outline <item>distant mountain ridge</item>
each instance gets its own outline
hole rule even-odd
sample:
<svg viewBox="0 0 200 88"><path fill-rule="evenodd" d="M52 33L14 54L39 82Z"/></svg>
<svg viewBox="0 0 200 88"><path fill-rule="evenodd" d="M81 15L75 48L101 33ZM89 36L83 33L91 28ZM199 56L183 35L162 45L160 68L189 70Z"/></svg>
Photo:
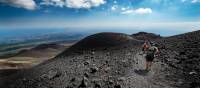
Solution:
<svg viewBox="0 0 200 88"><path fill-rule="evenodd" d="M139 32L135 34L130 35L134 38L140 40L153 40L163 38L161 36L153 33L143 32Z"/></svg>
<svg viewBox="0 0 200 88"><path fill-rule="evenodd" d="M51 58L51 55L55 55L51 53L60 52L61 52L67 48L65 46L53 43L49 43L51 44L42 44L35 47L31 49L25 50L23 50L16 54L16 56L25 57L37 57L35 58L50 56Z"/></svg>
<svg viewBox="0 0 200 88"><path fill-rule="evenodd" d="M41 44L33 47L29 49L24 49L17 51L19 52L14 53L6 54L2 56L0 56L1 60L2 58L17 57L45 57L46 54L48 57L48 53L50 54L54 52L59 52L63 51L66 47L62 45L54 43L49 43L47 44Z"/></svg>
<svg viewBox="0 0 200 88"><path fill-rule="evenodd" d="M47 34L39 36L23 37L17 38L12 40L8 38L7 41L2 42L4 43L0 43L0 56L2 56L6 54L14 53L18 52L19 49L25 47L36 46L42 44L53 43L68 42L73 41L77 41L81 39L86 36L87 36L87 34L77 33L51 33L52 34Z"/></svg>

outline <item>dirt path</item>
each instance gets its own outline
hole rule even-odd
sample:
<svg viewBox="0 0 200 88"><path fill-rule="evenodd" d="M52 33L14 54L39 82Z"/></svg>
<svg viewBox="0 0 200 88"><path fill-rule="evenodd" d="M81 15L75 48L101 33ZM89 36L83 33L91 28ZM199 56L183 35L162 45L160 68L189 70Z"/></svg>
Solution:
<svg viewBox="0 0 200 88"><path fill-rule="evenodd" d="M144 56L142 55L139 54L141 53L137 53L134 58L136 62L136 63L137 64L133 65L133 69L129 71L131 72L130 73L128 79L132 81L124 82L128 84L126 85L132 85L128 87L135 88L152 88L152 86L149 80L152 74L149 73L144 70Z"/></svg>
<svg viewBox="0 0 200 88"><path fill-rule="evenodd" d="M171 88L171 87L158 81L157 83L155 80L156 74L157 76L159 72L161 68L162 67L158 64L160 63L153 63L153 65L151 71L148 72L144 70L145 66L145 55L140 53L139 51L138 54L137 52L134 58L136 60L136 64L134 66L133 64L133 69L131 70L130 71L127 82L124 83L128 83L125 85L129 85L126 87L137 88Z"/></svg>

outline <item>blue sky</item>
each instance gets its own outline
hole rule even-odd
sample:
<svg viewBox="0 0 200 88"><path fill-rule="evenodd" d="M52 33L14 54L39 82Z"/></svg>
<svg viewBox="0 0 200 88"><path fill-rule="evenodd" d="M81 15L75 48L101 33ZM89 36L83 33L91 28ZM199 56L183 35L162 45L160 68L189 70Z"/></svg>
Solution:
<svg viewBox="0 0 200 88"><path fill-rule="evenodd" d="M150 30L154 29L154 30L168 30L168 29L181 31L190 31L199 30L200 26L200 0L0 0L0 29L38 28L81 28L85 29L106 28L132 29Z"/></svg>

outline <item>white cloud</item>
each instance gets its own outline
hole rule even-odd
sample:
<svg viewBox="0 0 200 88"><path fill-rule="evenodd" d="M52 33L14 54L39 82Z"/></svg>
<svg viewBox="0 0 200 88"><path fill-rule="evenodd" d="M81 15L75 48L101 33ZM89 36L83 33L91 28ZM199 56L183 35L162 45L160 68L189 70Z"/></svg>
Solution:
<svg viewBox="0 0 200 88"><path fill-rule="evenodd" d="M134 10L128 10L121 12L121 14L133 14L134 12Z"/></svg>
<svg viewBox="0 0 200 88"><path fill-rule="evenodd" d="M200 1L200 0L181 0L181 2L182 2L185 3L183 2L195 3L199 3Z"/></svg>
<svg viewBox="0 0 200 88"><path fill-rule="evenodd" d="M136 9L135 12L135 13L140 14L148 14L152 13L152 12L151 8L138 8L140 9Z"/></svg>
<svg viewBox="0 0 200 88"><path fill-rule="evenodd" d="M114 7L113 5L111 8L112 11L115 11L116 9L115 5Z"/></svg>
<svg viewBox="0 0 200 88"><path fill-rule="evenodd" d="M88 8L100 6L101 4L105 4L106 2L103 0L66 0L67 7L72 8L87 8L88 10Z"/></svg>
<svg viewBox="0 0 200 88"><path fill-rule="evenodd" d="M59 7L63 7L64 6L70 8L74 8L78 9L83 8L88 9L92 7L97 7L101 5L106 3L106 1L104 0L43 0L41 3L41 5L49 5Z"/></svg>
<svg viewBox="0 0 200 88"><path fill-rule="evenodd" d="M23 8L30 10L32 10L36 9L36 4L34 0L0 0L0 3L6 4L14 7Z"/></svg>
<svg viewBox="0 0 200 88"><path fill-rule="evenodd" d="M48 5L46 6L50 5L58 7L63 7L65 4L63 0L44 0L39 4L44 5Z"/></svg>
<svg viewBox="0 0 200 88"><path fill-rule="evenodd" d="M119 3L117 1L113 1L114 5L115 4Z"/></svg>
<svg viewBox="0 0 200 88"><path fill-rule="evenodd" d="M152 13L152 12L151 8L139 8L135 10L132 9L126 10L120 13L123 14L148 14Z"/></svg>
<svg viewBox="0 0 200 88"><path fill-rule="evenodd" d="M123 7L120 9L124 11L127 9Z"/></svg>
<svg viewBox="0 0 200 88"><path fill-rule="evenodd" d="M200 0L192 0L191 3L195 3L200 2Z"/></svg>

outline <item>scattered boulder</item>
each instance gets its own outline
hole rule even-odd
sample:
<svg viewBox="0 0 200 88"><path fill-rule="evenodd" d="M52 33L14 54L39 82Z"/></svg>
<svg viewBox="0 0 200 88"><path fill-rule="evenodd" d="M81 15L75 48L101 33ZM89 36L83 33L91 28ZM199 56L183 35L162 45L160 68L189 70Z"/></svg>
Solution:
<svg viewBox="0 0 200 88"><path fill-rule="evenodd" d="M74 78L73 77L70 81L71 82L73 82L77 79Z"/></svg>
<svg viewBox="0 0 200 88"><path fill-rule="evenodd" d="M84 76L87 78L89 78L89 74L87 73L88 72L84 73Z"/></svg>
<svg viewBox="0 0 200 88"><path fill-rule="evenodd" d="M47 75L48 79L53 79L61 76L62 74L62 73L56 70L50 70Z"/></svg>
<svg viewBox="0 0 200 88"><path fill-rule="evenodd" d="M96 83L94 84L94 88L102 88L101 85L102 84Z"/></svg>
<svg viewBox="0 0 200 88"><path fill-rule="evenodd" d="M77 87L80 88L86 88L88 85L88 79L84 77L81 82L81 84Z"/></svg>
<svg viewBox="0 0 200 88"><path fill-rule="evenodd" d="M116 88L122 88L120 84L117 84L113 87Z"/></svg>
<svg viewBox="0 0 200 88"><path fill-rule="evenodd" d="M90 63L90 61L86 61L85 63L84 61L84 65L89 65Z"/></svg>
<svg viewBox="0 0 200 88"><path fill-rule="evenodd" d="M98 67L94 66L95 67L91 67L90 70L91 70L90 73L94 74L95 73L99 70Z"/></svg>

